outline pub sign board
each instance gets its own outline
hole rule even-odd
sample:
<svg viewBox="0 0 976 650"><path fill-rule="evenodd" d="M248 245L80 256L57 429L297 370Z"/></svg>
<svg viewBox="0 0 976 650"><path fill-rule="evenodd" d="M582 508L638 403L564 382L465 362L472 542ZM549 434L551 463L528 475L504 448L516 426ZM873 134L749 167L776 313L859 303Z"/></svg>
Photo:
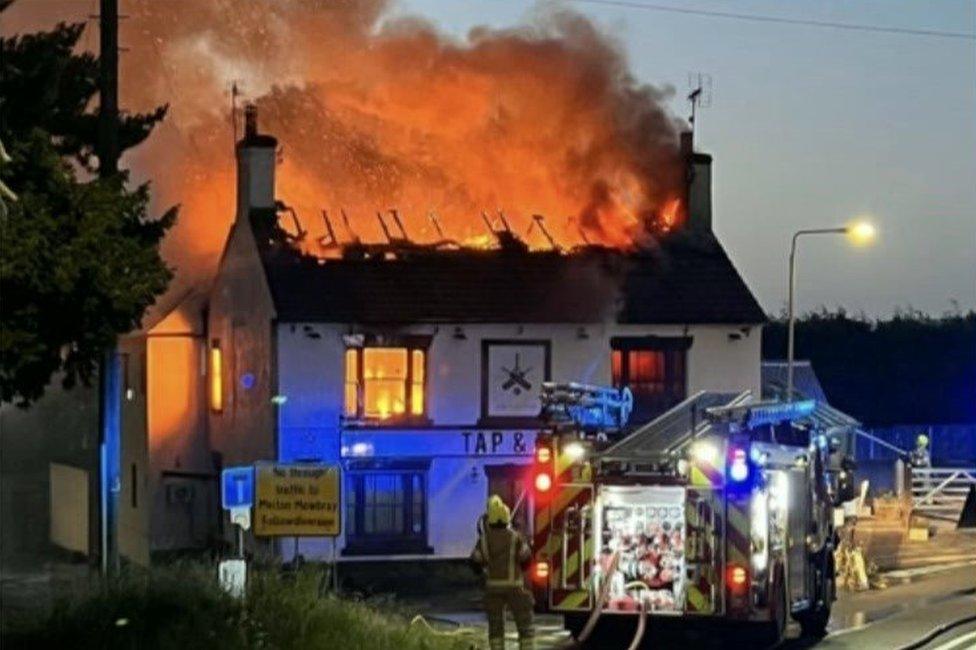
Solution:
<svg viewBox="0 0 976 650"><path fill-rule="evenodd" d="M541 409L540 395L542 383L550 379L550 342L543 340L485 340L482 349L482 416L486 421L523 420L537 417Z"/></svg>
<svg viewBox="0 0 976 650"><path fill-rule="evenodd" d="M341 470L338 465L257 463L255 467L256 477L256 490L254 532L256 536L263 537L338 536L341 531Z"/></svg>

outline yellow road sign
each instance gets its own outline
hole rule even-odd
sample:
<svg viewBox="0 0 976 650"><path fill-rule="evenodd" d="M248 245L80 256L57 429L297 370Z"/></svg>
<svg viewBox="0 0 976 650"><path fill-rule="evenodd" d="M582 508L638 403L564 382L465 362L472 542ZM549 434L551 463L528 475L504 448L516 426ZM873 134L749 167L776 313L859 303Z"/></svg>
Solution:
<svg viewBox="0 0 976 650"><path fill-rule="evenodd" d="M256 490L254 532L256 536L339 536L341 524L340 495L340 468L336 465L288 464L259 463L255 465L256 475Z"/></svg>

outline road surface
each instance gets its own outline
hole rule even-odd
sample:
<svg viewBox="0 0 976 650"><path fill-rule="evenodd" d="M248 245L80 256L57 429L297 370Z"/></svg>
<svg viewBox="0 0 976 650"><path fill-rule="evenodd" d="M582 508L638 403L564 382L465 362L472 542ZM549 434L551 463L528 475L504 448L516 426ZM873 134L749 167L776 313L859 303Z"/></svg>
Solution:
<svg viewBox="0 0 976 650"><path fill-rule="evenodd" d="M859 593L842 593L834 606L828 636L819 640L800 638L798 626L791 624L786 641L779 646L779 650L857 650L894 649L920 638L935 627L960 618L976 614L976 564L960 563L948 569L905 576L905 583L895 579L889 589ZM753 641L738 637L727 630L703 629L680 631L651 626L645 637L644 648L683 648L688 650L757 647ZM924 646L924 650L976 650L976 622L949 631ZM561 618L553 615L541 615L536 618L537 646L540 650L565 646L570 639L562 629ZM436 618L484 628L484 618L478 611L437 613ZM594 647L607 648L626 648L630 638L604 638ZM508 648L517 648L514 626L508 621Z"/></svg>

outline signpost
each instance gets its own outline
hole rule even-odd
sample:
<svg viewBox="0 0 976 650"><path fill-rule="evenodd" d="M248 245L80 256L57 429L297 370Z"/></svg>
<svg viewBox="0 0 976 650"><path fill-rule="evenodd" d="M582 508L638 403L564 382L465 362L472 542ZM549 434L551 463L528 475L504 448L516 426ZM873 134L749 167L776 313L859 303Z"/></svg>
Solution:
<svg viewBox="0 0 976 650"><path fill-rule="evenodd" d="M219 563L218 570L218 576L219 584L224 591L237 598L241 598L245 595L246 589L246 579L247 571L246 562L243 558L224 559Z"/></svg>
<svg viewBox="0 0 976 650"><path fill-rule="evenodd" d="M250 466L224 468L221 474L221 502L224 509L229 510L231 522L237 527L237 557L220 561L218 568L219 583L224 590L236 597L243 597L246 587L247 566L244 556L243 532L251 526L251 510L254 500L254 469Z"/></svg>
<svg viewBox="0 0 976 650"><path fill-rule="evenodd" d="M254 507L254 535L261 537L294 537L297 543L298 537L315 536L332 538L333 563L332 576L333 582L337 587L336 548L335 538L341 533L341 470L339 465L305 464L279 464L259 461L256 465L225 468L221 475L221 501L223 508L229 511L231 521L237 528L237 558L224 560L220 563L218 576L220 584L227 592L237 596L244 596L246 584L246 564L244 558L243 531L250 528Z"/></svg>
<svg viewBox="0 0 976 650"><path fill-rule="evenodd" d="M254 500L254 469L250 466L241 466L223 469L221 477L221 500L223 508L229 510L231 522L239 527L241 531L249 529L251 524L251 510Z"/></svg>

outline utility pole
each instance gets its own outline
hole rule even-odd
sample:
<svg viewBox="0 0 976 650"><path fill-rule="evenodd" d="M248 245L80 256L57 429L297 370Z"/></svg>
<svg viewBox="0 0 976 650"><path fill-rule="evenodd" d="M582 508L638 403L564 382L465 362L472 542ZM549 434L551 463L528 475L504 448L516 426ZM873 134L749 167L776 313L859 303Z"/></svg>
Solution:
<svg viewBox="0 0 976 650"><path fill-rule="evenodd" d="M100 442L99 454L100 534L100 562L103 575L116 575L119 569L118 538L118 506L121 476L121 428L119 372L115 342L102 353L99 371L99 408ZM118 0L100 0L99 105L97 140L97 152L99 163L99 175L103 180L116 179L118 172L119 147L118 68Z"/></svg>
<svg viewBox="0 0 976 650"><path fill-rule="evenodd" d="M99 97L100 103L98 121L98 142L99 174L103 179L115 175L118 171L119 148L118 133L119 115L118 98L118 25L119 19L118 0L100 0L100 36Z"/></svg>

